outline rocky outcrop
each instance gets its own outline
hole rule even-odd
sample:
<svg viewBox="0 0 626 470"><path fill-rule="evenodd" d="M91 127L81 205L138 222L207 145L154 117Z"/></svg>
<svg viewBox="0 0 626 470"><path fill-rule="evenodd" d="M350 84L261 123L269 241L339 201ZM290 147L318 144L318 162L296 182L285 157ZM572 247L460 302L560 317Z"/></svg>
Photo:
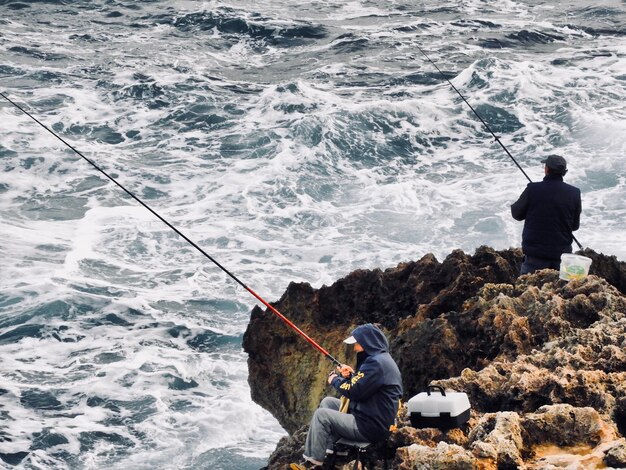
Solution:
<svg viewBox="0 0 626 470"><path fill-rule="evenodd" d="M456 250L441 263L432 255L427 255L417 262L402 263L395 268L384 270L358 270L329 286L316 290L306 283L291 283L282 297L274 306L306 333L315 339L341 362L350 362L349 349L341 342L356 325L369 322L382 324L388 331L395 332L401 320L408 318L435 319L444 312L459 310L465 300L474 296L485 282L500 283L514 282L522 259L521 250L508 250L500 252L485 247L479 249L473 257ZM255 307L242 343L248 355L249 377L253 400L271 412L290 434L309 421L313 411L327 392L325 378L333 365L272 313ZM438 378L451 376L441 374Z"/></svg>
<svg viewBox="0 0 626 470"><path fill-rule="evenodd" d="M393 438L398 446L393 461L393 468L407 470L416 468L437 470L446 469L534 469L579 468L583 469L604 468L609 460L620 468L624 465L623 454L624 439L618 439L613 427L604 421L600 414L591 407L579 408L566 404L541 406L535 413L522 414L510 411L484 414L468 426L470 430L467 434L459 433L463 436L462 443L457 443L458 438L435 430L426 440L408 426L400 429ZM376 462L371 462L371 468L376 467Z"/></svg>
<svg viewBox="0 0 626 470"><path fill-rule="evenodd" d="M483 246L472 256L457 250L440 263L432 255L387 270L357 271L332 285L315 290L306 284L292 284L275 306L341 361L351 363L351 354L342 341L356 325L367 322L380 322L390 338L392 353L402 370L406 399L414 395L433 382L450 389L468 393L474 414L466 427L445 433L435 430L416 430L404 419L399 429L374 458L390 453L393 468L560 468L558 462L572 462L586 468L626 465L626 446L620 436L626 432L626 307L624 262L588 250L581 254L593 258L592 270L611 280L594 275L575 281L561 281L556 271L546 270L530 275L517 277L522 258L520 250L495 251ZM278 468L300 456L307 423L322 397L327 393L325 377L332 364L270 312L255 308L243 344L249 355L250 384L254 400L272 412L291 436L282 440L267 467Z"/></svg>
<svg viewBox="0 0 626 470"><path fill-rule="evenodd" d="M606 280L610 284L617 288L621 293L626 295L626 263L618 261L615 256L609 256L598 253L588 248L586 248L576 253L592 259L592 264L590 270L590 274L596 275Z"/></svg>

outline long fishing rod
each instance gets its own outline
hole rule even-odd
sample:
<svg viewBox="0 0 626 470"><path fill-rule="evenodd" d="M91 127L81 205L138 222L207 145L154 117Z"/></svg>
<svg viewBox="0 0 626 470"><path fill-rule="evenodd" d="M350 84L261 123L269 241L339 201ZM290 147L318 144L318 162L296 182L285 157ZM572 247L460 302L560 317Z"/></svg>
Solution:
<svg viewBox="0 0 626 470"><path fill-rule="evenodd" d="M442 77L452 88L466 104L485 127L491 134L495 140L501 147L524 175L528 181L532 183L531 179L513 156L501 141L499 137L495 134L487 123L483 119L467 100L439 68L435 62L427 55L425 51L416 44L417 49L423 54L428 61L432 64ZM572 233L572 237L580 249L584 248Z"/></svg>
<svg viewBox="0 0 626 470"><path fill-rule="evenodd" d="M84 155L19 105L7 97L4 93L0 92L0 96L18 109L54 136L106 177L133 199L149 211L182 238L234 280L266 307L276 315L286 324L299 334L310 344L336 365L340 367L341 363L335 358L325 349L316 342L258 294L245 284L242 281L173 225L126 188L114 178L102 169L95 163Z"/></svg>

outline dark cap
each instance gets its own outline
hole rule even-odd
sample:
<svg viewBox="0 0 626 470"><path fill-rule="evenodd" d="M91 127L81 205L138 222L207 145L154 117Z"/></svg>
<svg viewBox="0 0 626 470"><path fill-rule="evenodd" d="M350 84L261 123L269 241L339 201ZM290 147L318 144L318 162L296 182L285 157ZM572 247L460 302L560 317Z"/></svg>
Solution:
<svg viewBox="0 0 626 470"><path fill-rule="evenodd" d="M559 171L567 170L567 165L566 160L562 157L558 155L550 155L545 159L540 162L544 163L548 168Z"/></svg>

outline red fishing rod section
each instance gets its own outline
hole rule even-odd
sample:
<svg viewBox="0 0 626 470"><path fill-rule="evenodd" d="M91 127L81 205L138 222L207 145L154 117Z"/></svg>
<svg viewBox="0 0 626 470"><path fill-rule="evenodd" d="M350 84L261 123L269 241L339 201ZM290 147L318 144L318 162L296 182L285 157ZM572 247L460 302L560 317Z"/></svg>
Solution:
<svg viewBox="0 0 626 470"><path fill-rule="evenodd" d="M16 103L7 97L4 93L0 92L0 96L38 124L54 136L106 177L133 199L149 211L182 238L228 275L277 316L287 325L298 333L311 345L336 365L340 367L341 363L326 350L305 333L286 317L259 295L245 284L232 273L211 256L168 221L150 207L97 165L32 115Z"/></svg>
<svg viewBox="0 0 626 470"><path fill-rule="evenodd" d="M263 304L276 315L286 324L297 332L308 342L316 349L324 355L336 365L341 367L341 363L330 354L330 353L317 343L299 328L270 304L248 287L244 285L243 287L252 295Z"/></svg>

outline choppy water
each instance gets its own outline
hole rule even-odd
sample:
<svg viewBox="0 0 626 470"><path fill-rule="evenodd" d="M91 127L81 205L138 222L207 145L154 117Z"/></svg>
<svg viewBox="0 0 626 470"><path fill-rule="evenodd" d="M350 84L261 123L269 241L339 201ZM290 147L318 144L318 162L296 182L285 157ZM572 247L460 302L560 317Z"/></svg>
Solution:
<svg viewBox="0 0 626 470"><path fill-rule="evenodd" d="M326 285L356 268L388 267L433 251L440 259L457 247L470 252L483 243L499 249L519 245L521 225L510 218L509 207L525 186L526 179L415 47L422 47L485 118L533 179L541 179L541 157L560 152L571 164L567 179L583 190L582 228L576 235L585 246L626 260L626 4L622 1L589 2L509 1L309 1L38 1L0 0L0 89L108 171L268 300L276 300L292 280ZM250 401L242 337L254 299L152 216L37 125L0 98L0 466L23 468L258 469L284 433L270 415Z"/></svg>

